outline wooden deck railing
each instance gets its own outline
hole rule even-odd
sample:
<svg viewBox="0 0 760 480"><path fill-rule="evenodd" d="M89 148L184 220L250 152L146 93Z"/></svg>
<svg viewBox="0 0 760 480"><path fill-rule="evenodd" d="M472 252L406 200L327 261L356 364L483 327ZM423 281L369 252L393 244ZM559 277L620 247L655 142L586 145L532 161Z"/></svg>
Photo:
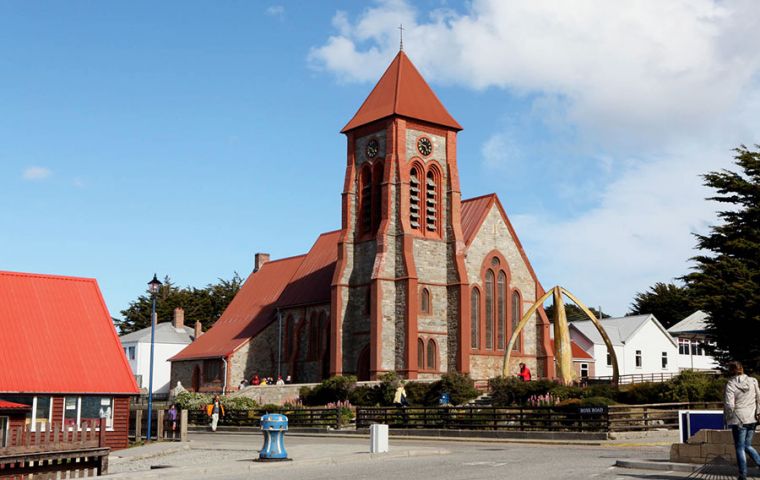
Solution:
<svg viewBox="0 0 760 480"><path fill-rule="evenodd" d="M102 475L107 473L110 448L105 447L105 429L98 426L100 422L90 423L84 422L80 428L66 426L59 424L48 424L46 431L30 431L31 426L19 427L10 430L9 435L10 445L0 448L0 478L27 478L32 475L36 478L60 478Z"/></svg>

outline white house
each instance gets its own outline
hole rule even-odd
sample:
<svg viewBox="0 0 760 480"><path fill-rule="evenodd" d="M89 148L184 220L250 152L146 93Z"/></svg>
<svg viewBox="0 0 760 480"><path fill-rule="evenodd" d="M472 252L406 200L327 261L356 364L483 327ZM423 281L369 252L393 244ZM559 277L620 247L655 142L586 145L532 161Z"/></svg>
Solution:
<svg viewBox="0 0 760 480"><path fill-rule="evenodd" d="M626 317L602 319L601 323L610 339L617 357L621 382L626 382L623 376L642 375L647 379L667 378L678 373L678 347L674 339L652 314ZM601 335L590 320L588 321L576 321L570 323L570 338L585 351L592 355L595 361L595 373L597 377L612 376L612 363Z"/></svg>
<svg viewBox="0 0 760 480"><path fill-rule="evenodd" d="M201 332L201 324L197 320L195 329L188 327L184 325L184 309L176 308L172 322L156 323L154 337L154 355L153 388L154 394L168 394L170 387L171 363L167 360L175 355L193 341ZM148 327L119 337L139 388L147 390L149 382L150 356L151 328Z"/></svg>
<svg viewBox="0 0 760 480"><path fill-rule="evenodd" d="M700 310L693 313L668 329L669 333L676 339L679 349L678 359L677 364L680 370L714 370L718 368L718 365L714 358L706 353L705 345L710 342L707 330L706 322L708 314Z"/></svg>

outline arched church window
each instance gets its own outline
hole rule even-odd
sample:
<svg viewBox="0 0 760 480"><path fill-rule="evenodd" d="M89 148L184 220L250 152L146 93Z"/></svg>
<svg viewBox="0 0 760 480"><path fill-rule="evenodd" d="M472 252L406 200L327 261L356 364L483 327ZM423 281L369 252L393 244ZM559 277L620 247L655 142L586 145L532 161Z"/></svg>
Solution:
<svg viewBox="0 0 760 480"><path fill-rule="evenodd" d="M420 309L421 313L425 313L427 314L431 312L430 297L430 293L427 288L423 288L420 295Z"/></svg>
<svg viewBox="0 0 760 480"><path fill-rule="evenodd" d="M433 339L428 339L427 358L427 370L436 370L437 352L437 348L435 343Z"/></svg>
<svg viewBox="0 0 760 480"><path fill-rule="evenodd" d="M421 178L420 169L418 166L413 166L410 172L410 182L409 186L410 204L410 224L412 229L419 230L420 226L420 176Z"/></svg>
<svg viewBox="0 0 760 480"><path fill-rule="evenodd" d="M361 234L369 233L371 231L372 223L372 173L370 165L365 165L362 169L360 177L359 219L359 228Z"/></svg>
<svg viewBox="0 0 760 480"><path fill-rule="evenodd" d="M422 338L418 338L417 345L417 362L418 370L424 370L424 361L425 355L424 350L425 344L424 346L424 341Z"/></svg>
<svg viewBox="0 0 760 480"><path fill-rule="evenodd" d="M376 162L373 168L372 179L371 224L371 232L374 233L378 230L380 224L381 218L382 201L381 200L383 172L384 167L382 162Z"/></svg>
<svg viewBox="0 0 760 480"><path fill-rule="evenodd" d="M521 319L522 315L521 308L521 300L520 293L515 289L512 294L512 331L514 332ZM516 352L521 350L521 343L522 333L517 338L513 348Z"/></svg>
<svg viewBox="0 0 760 480"><path fill-rule="evenodd" d="M474 349L480 349L480 323L481 319L480 312L480 293L477 288L473 288L471 295L471 347Z"/></svg>
<svg viewBox="0 0 760 480"><path fill-rule="evenodd" d="M317 358L318 354L319 328L319 320L318 315L315 311L311 316L309 321L308 328L308 359L313 360Z"/></svg>
<svg viewBox="0 0 760 480"><path fill-rule="evenodd" d="M497 285L497 349L505 349L505 335L507 316L506 306L507 296L506 275L504 271L500 271L498 276Z"/></svg>
<svg viewBox="0 0 760 480"><path fill-rule="evenodd" d="M426 175L425 218L426 228L427 232L433 233L438 231L438 204L439 200L438 189L438 176L432 168Z"/></svg>
<svg viewBox="0 0 760 480"><path fill-rule="evenodd" d="M494 275L493 271L489 269L486 273L485 284L485 349L493 349L493 326L494 322L493 311L494 289Z"/></svg>

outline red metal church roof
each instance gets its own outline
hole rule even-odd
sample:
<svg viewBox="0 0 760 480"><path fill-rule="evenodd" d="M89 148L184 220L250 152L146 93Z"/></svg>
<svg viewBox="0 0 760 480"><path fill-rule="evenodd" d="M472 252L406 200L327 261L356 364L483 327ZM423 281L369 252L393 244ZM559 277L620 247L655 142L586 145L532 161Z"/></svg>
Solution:
<svg viewBox="0 0 760 480"><path fill-rule="evenodd" d="M268 262L249 276L237 294L211 329L169 360L174 361L204 358L226 357L246 343L272 321L274 313L274 304L306 256L302 255Z"/></svg>
<svg viewBox="0 0 760 480"><path fill-rule="evenodd" d="M307 254L265 263L259 271L251 274L221 317L211 329L179 353L169 360L173 361L206 358L215 358L228 356L276 319L276 309L330 302L331 282L336 263L340 230L321 234Z"/></svg>
<svg viewBox="0 0 760 480"><path fill-rule="evenodd" d="M0 271L0 393L107 393L137 394L138 390L110 316L95 279Z"/></svg>
<svg viewBox="0 0 760 480"><path fill-rule="evenodd" d="M341 131L341 134L363 125L394 115L398 115L452 128L456 130L463 129L449 113L403 51L400 51L391 63L381 78L352 119Z"/></svg>

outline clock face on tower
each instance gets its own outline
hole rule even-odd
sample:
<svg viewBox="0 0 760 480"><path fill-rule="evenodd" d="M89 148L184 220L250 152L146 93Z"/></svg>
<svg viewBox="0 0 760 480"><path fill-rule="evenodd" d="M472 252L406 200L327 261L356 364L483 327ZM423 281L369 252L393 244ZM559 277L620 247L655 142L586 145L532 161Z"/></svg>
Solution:
<svg viewBox="0 0 760 480"><path fill-rule="evenodd" d="M424 156L429 156L432 152L432 143L430 139L426 137L420 137L417 141L417 148L420 153Z"/></svg>
<svg viewBox="0 0 760 480"><path fill-rule="evenodd" d="M367 157L371 159L373 158L378 154L379 150L379 145L377 140L375 139L371 139L367 144L365 153Z"/></svg>

